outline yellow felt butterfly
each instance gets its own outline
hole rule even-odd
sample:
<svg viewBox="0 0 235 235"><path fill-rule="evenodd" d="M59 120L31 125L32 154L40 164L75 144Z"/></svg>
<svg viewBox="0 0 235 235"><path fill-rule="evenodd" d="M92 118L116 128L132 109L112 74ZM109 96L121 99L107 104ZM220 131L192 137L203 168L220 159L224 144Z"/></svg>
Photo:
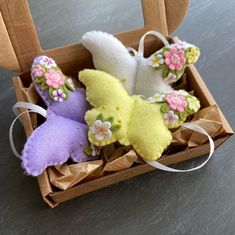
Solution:
<svg viewBox="0 0 235 235"><path fill-rule="evenodd" d="M97 146L103 146L118 141L123 145L132 145L135 150L142 158L150 160L155 160L159 158L166 147L171 143L172 137L171 133L164 122L163 116L161 112L161 104L157 103L152 104L148 100L144 100L138 96L130 96L124 88L118 79L104 72L86 69L79 73L79 79L86 87L86 91L87 99L94 108L86 112L85 119L89 126L88 138L91 143Z"/></svg>

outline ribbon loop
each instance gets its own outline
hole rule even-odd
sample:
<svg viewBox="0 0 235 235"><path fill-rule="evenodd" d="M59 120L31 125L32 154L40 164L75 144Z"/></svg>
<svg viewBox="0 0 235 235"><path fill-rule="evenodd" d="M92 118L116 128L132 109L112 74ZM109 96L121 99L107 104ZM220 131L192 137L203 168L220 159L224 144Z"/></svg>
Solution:
<svg viewBox="0 0 235 235"><path fill-rule="evenodd" d="M154 31L149 31L145 33L141 38L139 43L138 54L142 56L144 55L144 42L145 38L147 35L151 35L155 36L161 40L166 47L167 45L168 47L169 43L166 39L161 33Z"/></svg>
<svg viewBox="0 0 235 235"><path fill-rule="evenodd" d="M209 155L205 161L201 164L198 166L190 169L182 170L169 167L162 164L156 161L145 160L145 162L154 167L158 169L170 172L182 173L194 171L199 169L206 165L212 156L215 148L214 143L212 139L209 135L203 128L196 124L192 123L185 123L181 125L184 127L203 134L207 136L209 141L210 147L210 151ZM10 127L9 132L9 139L12 150L14 154L17 158L21 159L21 156L16 149L15 146L13 138L13 128L15 124L16 121L25 113L32 112L37 113L43 116L44 117L46 117L46 110L39 106L31 103L23 102L18 102L13 106L13 110L16 115L17 115L15 119L13 121ZM28 110L21 113L17 112L19 108L28 109Z"/></svg>
<svg viewBox="0 0 235 235"><path fill-rule="evenodd" d="M11 148L14 154L17 158L21 159L21 156L16 149L13 138L13 129L16 122L23 114L31 112L33 113L37 113L41 115L46 118L46 110L39 106L31 103L23 102L17 102L13 107L12 109L15 114L17 115L15 119L13 121L9 129L9 139ZM19 113L19 108L27 109L28 110L21 113Z"/></svg>
<svg viewBox="0 0 235 235"><path fill-rule="evenodd" d="M20 102L18 102L14 105L12 109L15 114L18 115L19 113L18 109L21 108L31 110L31 111L39 114L43 116L44 117L46 117L46 110L38 105L31 103L19 101Z"/></svg>

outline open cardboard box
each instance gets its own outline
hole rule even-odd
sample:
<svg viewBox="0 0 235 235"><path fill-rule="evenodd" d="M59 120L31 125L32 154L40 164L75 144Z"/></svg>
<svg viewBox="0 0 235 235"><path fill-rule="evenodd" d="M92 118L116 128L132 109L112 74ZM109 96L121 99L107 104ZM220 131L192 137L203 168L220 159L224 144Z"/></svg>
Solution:
<svg viewBox="0 0 235 235"><path fill-rule="evenodd" d="M57 63L65 74L76 78L79 71L85 68L93 68L91 55L79 44L71 45L46 51L42 50L29 9L27 0L0 0L0 7L1 11L0 18L0 35L1 41L0 66L12 70L21 72L21 75L13 78L13 82L17 99L17 101L25 101L42 105L41 100L34 89L31 83L30 72L30 67L35 56L42 54L46 55L55 59ZM172 33L183 20L189 4L189 0L180 0L176 1L168 0L142 0L142 4L145 27L116 35L126 46L137 48L140 37L146 32L150 30L156 30L166 36ZM156 169L146 164L141 164L119 172L114 173L89 181L79 184L65 191L59 191L50 185L47 169L37 178L43 198L52 208L62 202L84 194L150 171ZM216 104L216 103L193 64L186 69L186 77L191 90L194 90L201 103L202 108L208 107ZM159 158L159 162L168 165L180 162L197 157L209 152L209 144L202 145ZM26 113L21 120L25 130L26 136L29 137L37 126L37 118L35 114ZM215 139L215 146L218 147L234 133L222 113L221 114L224 132L225 134ZM149 37L145 44L146 51L146 55L151 54L162 46L161 42ZM171 41L173 39L167 38Z"/></svg>

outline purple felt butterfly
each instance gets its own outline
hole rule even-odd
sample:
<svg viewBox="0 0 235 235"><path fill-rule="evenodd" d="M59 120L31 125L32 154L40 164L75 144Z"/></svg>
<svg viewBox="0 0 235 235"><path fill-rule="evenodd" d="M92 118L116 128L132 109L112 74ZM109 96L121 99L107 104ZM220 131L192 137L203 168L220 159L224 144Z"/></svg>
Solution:
<svg viewBox="0 0 235 235"><path fill-rule="evenodd" d="M48 166L63 164L70 158L77 163L90 160L95 160L95 158L84 153L84 148L88 146L87 134L88 128L84 120L85 113L89 107L85 97L85 91L81 88L75 88L72 80L62 73L60 69L56 64L54 60L46 56L40 56L35 58L32 67L31 73L34 84L37 91L48 107L47 112L47 120L33 132L24 147L22 159L22 165L28 175L37 176L41 174Z"/></svg>

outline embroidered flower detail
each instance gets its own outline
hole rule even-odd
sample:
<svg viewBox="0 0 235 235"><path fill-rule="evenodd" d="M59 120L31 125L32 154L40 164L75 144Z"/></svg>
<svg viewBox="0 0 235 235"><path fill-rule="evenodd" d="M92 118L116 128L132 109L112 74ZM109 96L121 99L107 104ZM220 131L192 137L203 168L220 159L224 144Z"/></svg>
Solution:
<svg viewBox="0 0 235 235"><path fill-rule="evenodd" d="M199 57L200 53L200 52L199 48L195 47L189 47L186 51L186 55L187 63L190 64L196 63Z"/></svg>
<svg viewBox="0 0 235 235"><path fill-rule="evenodd" d="M180 91L174 91L168 94L166 94L166 96L161 105L160 109L162 113L164 121L168 128L176 128L182 124L186 119L189 115L196 113L199 110L200 106L200 101L195 97L186 91L182 90L178 90Z"/></svg>
<svg viewBox="0 0 235 235"><path fill-rule="evenodd" d="M98 147L92 144L89 146L87 146L83 148L83 150L86 155L96 157L94 156L99 156L101 152L101 148Z"/></svg>
<svg viewBox="0 0 235 235"><path fill-rule="evenodd" d="M186 98L188 103L188 107L191 111L196 112L198 111L200 107L200 103L198 99L196 97L192 96L189 96Z"/></svg>
<svg viewBox="0 0 235 235"><path fill-rule="evenodd" d="M183 66L185 63L186 62L184 50L178 50L178 49L174 47L164 53L165 58L165 62L167 66L168 66L170 70L178 70L178 71L182 70Z"/></svg>
<svg viewBox="0 0 235 235"><path fill-rule="evenodd" d="M43 56L39 56L35 58L32 65L32 68L39 64L40 64L40 62Z"/></svg>
<svg viewBox="0 0 235 235"><path fill-rule="evenodd" d="M152 67L156 68L157 67L158 67L163 64L164 64L164 60L161 54L156 54L156 56L155 54L151 60L151 63Z"/></svg>
<svg viewBox="0 0 235 235"><path fill-rule="evenodd" d="M40 58L40 62L38 62L48 68L56 67L57 66L54 60L46 56L41 56Z"/></svg>
<svg viewBox="0 0 235 235"><path fill-rule="evenodd" d="M186 91L184 90L180 90L179 89L178 94L184 96L188 96L190 94Z"/></svg>
<svg viewBox="0 0 235 235"><path fill-rule="evenodd" d="M110 130L111 126L111 123L107 121L102 122L101 120L96 120L94 124L94 125L91 130L95 137L98 141L101 141L106 138L110 138L112 135L112 131Z"/></svg>
<svg viewBox="0 0 235 235"><path fill-rule="evenodd" d="M175 114L174 111L171 110L166 113L164 113L163 118L164 116L164 120L166 124L167 125L173 125L177 122L179 118L178 115Z"/></svg>
<svg viewBox="0 0 235 235"><path fill-rule="evenodd" d="M98 147L92 144L91 144L90 148L91 146L91 154L93 157L98 156L100 155L101 151L102 150Z"/></svg>
<svg viewBox="0 0 235 235"><path fill-rule="evenodd" d="M152 103L157 103L165 101L165 99L166 95L164 94L160 94L156 93L155 95L154 93L154 96L148 98L149 102Z"/></svg>
<svg viewBox="0 0 235 235"><path fill-rule="evenodd" d="M70 87L74 90L75 88L73 82L71 78L67 79L67 81Z"/></svg>
<svg viewBox="0 0 235 235"><path fill-rule="evenodd" d="M179 112L183 112L187 106L187 102L184 97L178 94L179 93L175 91L170 94L169 93L166 97L166 100L169 105L169 107L173 110L177 110Z"/></svg>
<svg viewBox="0 0 235 235"><path fill-rule="evenodd" d="M65 78L60 71L57 71L53 69L49 70L45 75L46 83L49 87L53 87L54 89L58 89L59 87L64 85L65 81Z"/></svg>
<svg viewBox="0 0 235 235"><path fill-rule="evenodd" d="M35 67L32 71L32 76L33 78L40 77L42 76L45 71L46 70L42 67Z"/></svg>
<svg viewBox="0 0 235 235"><path fill-rule="evenodd" d="M184 41L179 40L179 42L178 40L175 44L175 47L180 50L181 49L183 49L187 47L188 43Z"/></svg>
<svg viewBox="0 0 235 235"><path fill-rule="evenodd" d="M167 82L169 84L176 82L178 80L176 75L172 73L169 73L167 77L165 78L165 82Z"/></svg>
<svg viewBox="0 0 235 235"><path fill-rule="evenodd" d="M52 93L53 99L54 101L63 102L63 100L66 98L66 94L60 89L56 90L55 89Z"/></svg>

